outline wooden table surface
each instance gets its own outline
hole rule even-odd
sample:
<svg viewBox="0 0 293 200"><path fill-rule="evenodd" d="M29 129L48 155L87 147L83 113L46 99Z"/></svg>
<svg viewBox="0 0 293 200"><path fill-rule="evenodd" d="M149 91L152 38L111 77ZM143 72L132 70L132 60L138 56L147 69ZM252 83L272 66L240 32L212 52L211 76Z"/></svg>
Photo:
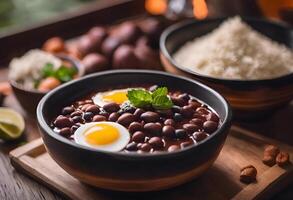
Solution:
<svg viewBox="0 0 293 200"><path fill-rule="evenodd" d="M57 199L63 199L62 197L33 180L27 176L14 170L9 161L8 152L14 148L25 143L33 140L39 137L39 133L37 129L36 122L34 116L28 116L21 108L12 94L5 99L4 106L12 107L23 115L26 121L26 130L23 136L19 140L12 142L6 142L0 141L0 199L23 199L21 200L42 199L50 200ZM271 116L264 120L238 124L243 127L257 132L264 135L277 139L288 144L293 145L293 103L279 110ZM293 199L293 179L291 183L286 189L275 196L271 199ZM7 80L7 69L4 68L0 68L0 82Z"/></svg>

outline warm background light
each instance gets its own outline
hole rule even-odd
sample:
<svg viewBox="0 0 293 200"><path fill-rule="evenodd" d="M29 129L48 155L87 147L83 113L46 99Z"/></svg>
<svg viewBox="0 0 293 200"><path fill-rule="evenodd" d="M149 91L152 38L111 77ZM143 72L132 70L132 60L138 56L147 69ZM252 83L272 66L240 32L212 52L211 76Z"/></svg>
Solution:
<svg viewBox="0 0 293 200"><path fill-rule="evenodd" d="M258 0L259 5L264 15L268 17L276 18L280 18L280 11L287 9L289 9L293 10L293 0Z"/></svg>
<svg viewBox="0 0 293 200"><path fill-rule="evenodd" d="M147 11L151 14L156 15L164 14L166 12L167 8L167 0L146 0L145 3L145 7Z"/></svg>
<svg viewBox="0 0 293 200"><path fill-rule="evenodd" d="M205 1L206 0L193 0L193 12L194 16L198 19L203 19L207 17L208 15L208 10L207 5Z"/></svg>

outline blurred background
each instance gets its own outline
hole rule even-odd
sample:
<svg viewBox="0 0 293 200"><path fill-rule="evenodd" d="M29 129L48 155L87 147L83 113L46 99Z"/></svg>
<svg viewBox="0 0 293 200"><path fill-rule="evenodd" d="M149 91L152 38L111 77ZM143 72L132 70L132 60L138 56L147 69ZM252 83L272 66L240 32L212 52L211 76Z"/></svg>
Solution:
<svg viewBox="0 0 293 200"><path fill-rule="evenodd" d="M277 20L281 20L291 24L293 23L293 0L212 0L145 0L145 6L149 13L155 15L163 15L170 19L174 19L182 17L191 17L195 16L198 19L203 19L207 17L212 17L232 15L255 16L271 18ZM30 0L26 1L22 0L0 0L0 32L4 32L13 29L22 28L28 26L36 25L49 20L53 20L66 13L74 12L76 13L83 8L90 7L90 5L104 0Z"/></svg>

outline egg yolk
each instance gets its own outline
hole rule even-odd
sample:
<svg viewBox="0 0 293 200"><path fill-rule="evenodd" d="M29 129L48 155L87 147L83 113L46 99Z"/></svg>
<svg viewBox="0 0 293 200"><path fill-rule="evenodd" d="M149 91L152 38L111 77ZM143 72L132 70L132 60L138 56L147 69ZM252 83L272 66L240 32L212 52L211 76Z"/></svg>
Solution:
<svg viewBox="0 0 293 200"><path fill-rule="evenodd" d="M118 130L114 127L108 124L98 124L86 130L84 134L85 136L85 140L88 144L95 145L105 145L110 144L117 140L119 138L119 134Z"/></svg>
<svg viewBox="0 0 293 200"><path fill-rule="evenodd" d="M105 93L107 94L103 95L103 101L112 102L114 102L118 104L121 104L128 100L127 96L127 92L125 91L112 91L114 92Z"/></svg>

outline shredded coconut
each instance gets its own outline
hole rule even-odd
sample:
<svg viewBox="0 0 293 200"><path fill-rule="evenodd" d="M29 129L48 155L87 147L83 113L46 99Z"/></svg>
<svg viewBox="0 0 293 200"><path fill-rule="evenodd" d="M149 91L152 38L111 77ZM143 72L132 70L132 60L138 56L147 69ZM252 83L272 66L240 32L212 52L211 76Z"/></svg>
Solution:
<svg viewBox="0 0 293 200"><path fill-rule="evenodd" d="M292 50L276 42L254 30L240 19L238 16L227 20L220 25L217 29L206 35L195 39L183 45L174 55L175 61L182 66L200 74L221 78L230 79L252 80L259 79L268 79L288 74L293 71L293 54Z"/></svg>

